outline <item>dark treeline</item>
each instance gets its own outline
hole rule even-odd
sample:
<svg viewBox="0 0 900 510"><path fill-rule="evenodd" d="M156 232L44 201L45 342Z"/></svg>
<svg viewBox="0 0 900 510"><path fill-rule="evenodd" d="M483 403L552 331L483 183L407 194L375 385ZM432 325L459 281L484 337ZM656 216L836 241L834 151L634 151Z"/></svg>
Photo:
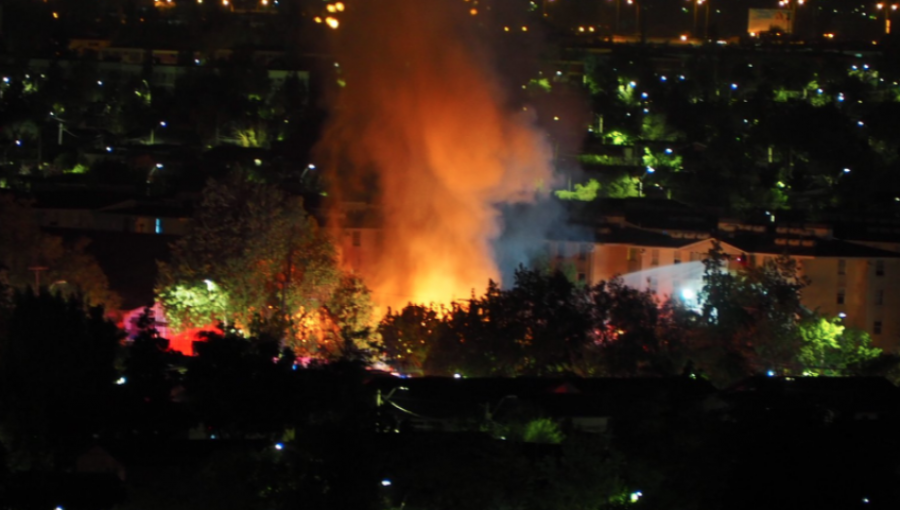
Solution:
<svg viewBox="0 0 900 510"><path fill-rule="evenodd" d="M413 305L386 315L379 327L386 362L401 372L441 375L490 376L546 375L611 376L667 376L688 373L708 378L721 386L750 375L769 372L785 375L856 375L875 371L881 350L872 348L867 334L842 327L838 319L825 318L799 304L805 280L798 274L796 264L785 256L755 267L744 266L733 272L724 271L727 255L714 249L705 262L704 285L697 299L687 300L634 289L617 280L589 286L573 282L562 273L520 268L512 287L504 290L491 283L484 295L444 308Z"/></svg>
<svg viewBox="0 0 900 510"><path fill-rule="evenodd" d="M135 337L127 341L96 307L46 291L5 293L0 316L0 509L176 508L451 509L652 508L853 508L867 500L884 508L896 501L897 446L889 421L857 422L823 418L822 409L787 405L763 408L717 400L638 398L620 408L605 433L587 434L538 410L500 413L498 403L480 418L460 420L450 434L410 430L373 383L389 377L365 368L367 355L350 341L333 358L302 364L275 338L253 332L210 334L190 358L172 352L145 316ZM702 384L702 374L732 374L765 366L787 371L803 358L762 340L784 326L783 342L801 325L775 321L798 290L769 267L749 269L732 277L717 271L714 253L707 270L707 301L726 295L737 304L690 308L673 300L661 306L654 296L613 283L581 288L558 273L522 270L511 290L491 287L486 295L442 312L414 306L387 317L380 327L385 349L394 359L403 347L398 341L416 336L434 343L405 359L435 373L462 371L467 375L566 374L663 375L684 371L689 384ZM85 459L99 447L117 460L115 469L91 469ZM767 281L765 293L750 291L758 281ZM768 306L761 299L778 294Z"/></svg>

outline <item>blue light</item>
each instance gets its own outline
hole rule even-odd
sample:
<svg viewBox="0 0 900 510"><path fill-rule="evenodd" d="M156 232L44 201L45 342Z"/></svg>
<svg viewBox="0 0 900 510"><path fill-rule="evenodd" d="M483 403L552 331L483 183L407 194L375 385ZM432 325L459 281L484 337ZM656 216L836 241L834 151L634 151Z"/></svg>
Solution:
<svg viewBox="0 0 900 510"><path fill-rule="evenodd" d="M156 218L155 223L155 233L157 234L161 234L163 229L162 228L161 218Z"/></svg>
<svg viewBox="0 0 900 510"><path fill-rule="evenodd" d="M775 372L773 370L769 370L767 373L768 378L769 377L773 377L775 376Z"/></svg>
<svg viewBox="0 0 900 510"><path fill-rule="evenodd" d="M276 443L274 447L275 447L275 449L280 451L283 450L284 447L282 443Z"/></svg>

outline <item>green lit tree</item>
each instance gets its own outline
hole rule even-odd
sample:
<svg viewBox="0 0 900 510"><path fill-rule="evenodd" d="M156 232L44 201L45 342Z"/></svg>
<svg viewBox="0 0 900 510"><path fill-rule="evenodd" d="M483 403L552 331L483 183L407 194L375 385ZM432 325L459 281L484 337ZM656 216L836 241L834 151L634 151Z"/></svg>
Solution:
<svg viewBox="0 0 900 510"><path fill-rule="evenodd" d="M306 320L328 301L339 279L334 249L314 218L305 211L301 199L290 196L272 186L247 182L237 174L226 181L210 181L204 191L192 231L174 244L171 262L161 263L156 291L170 321L177 330L220 322L246 330L256 317L281 323L286 331L293 322Z"/></svg>

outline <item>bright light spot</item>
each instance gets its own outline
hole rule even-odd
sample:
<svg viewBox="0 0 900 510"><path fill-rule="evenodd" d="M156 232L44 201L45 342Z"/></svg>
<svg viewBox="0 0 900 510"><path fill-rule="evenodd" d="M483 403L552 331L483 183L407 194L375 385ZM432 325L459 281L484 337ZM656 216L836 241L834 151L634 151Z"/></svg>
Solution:
<svg viewBox="0 0 900 510"><path fill-rule="evenodd" d="M195 64L200 65L200 63L201 63L199 59L196 59L194 60Z"/></svg>
<svg viewBox="0 0 900 510"><path fill-rule="evenodd" d="M336 12L336 8L333 4L329 4L326 6L326 10L330 13L332 13Z"/></svg>
<svg viewBox="0 0 900 510"><path fill-rule="evenodd" d="M509 32L509 30L510 30L508 26L505 26L504 29L505 32Z"/></svg>
<svg viewBox="0 0 900 510"><path fill-rule="evenodd" d="M163 168L163 164L161 163L157 163L156 166L157 169L161 169Z"/></svg>
<svg viewBox="0 0 900 510"><path fill-rule="evenodd" d="M843 171L844 174L852 172L850 171L852 170L848 168L844 168Z"/></svg>
<svg viewBox="0 0 900 510"><path fill-rule="evenodd" d="M474 16L478 14L478 10L475 8L471 8L469 12L470 14L470 15Z"/></svg>
<svg viewBox="0 0 900 510"><path fill-rule="evenodd" d="M773 377L775 376L775 372L773 370L769 370L767 373L768 378L769 377Z"/></svg>
<svg viewBox="0 0 900 510"><path fill-rule="evenodd" d="M274 446L276 450L280 450L279 451L283 450L284 447L282 443L276 443Z"/></svg>
<svg viewBox="0 0 900 510"><path fill-rule="evenodd" d="M679 75L679 80L683 81L684 79L685 81L685 76L683 75Z"/></svg>
<svg viewBox="0 0 900 510"><path fill-rule="evenodd" d="M215 284L212 280L206 279L203 280L206 285L208 291L213 291L215 288Z"/></svg>
<svg viewBox="0 0 900 510"><path fill-rule="evenodd" d="M646 172L651 174L655 172L655 169L651 167L648 166L646 169Z"/></svg>
<svg viewBox="0 0 900 510"><path fill-rule="evenodd" d="M103 82L99 80L98 79L97 83L99 86L103 86Z"/></svg>
<svg viewBox="0 0 900 510"><path fill-rule="evenodd" d="M57 12L53 12L52 15L54 19L58 19L59 18L59 14Z"/></svg>
<svg viewBox="0 0 900 510"><path fill-rule="evenodd" d="M636 491L630 494L630 502L632 503L636 503L642 496L643 495L641 491Z"/></svg>
<svg viewBox="0 0 900 510"><path fill-rule="evenodd" d="M3 82L8 84L10 81L9 77L3 77Z"/></svg>
<svg viewBox="0 0 900 510"><path fill-rule="evenodd" d="M453 379L460 379L462 378L461 374L457 373L455 373L453 377L455 378Z"/></svg>
<svg viewBox="0 0 900 510"><path fill-rule="evenodd" d="M660 80L664 82L667 81L667 77L663 75L664 76L661 76Z"/></svg>
<svg viewBox="0 0 900 510"><path fill-rule="evenodd" d="M863 496L862 501L865 504L867 504L871 501L868 498L864 497Z"/></svg>
<svg viewBox="0 0 900 510"><path fill-rule="evenodd" d="M112 147L108 146L107 145L106 150L109 153L113 152L113 151Z"/></svg>
<svg viewBox="0 0 900 510"><path fill-rule="evenodd" d="M630 80L629 85L631 88L635 88L636 86L636 82L632 81L631 82Z"/></svg>
<svg viewBox="0 0 900 510"><path fill-rule="evenodd" d="M556 74L558 76L562 76L562 72L561 71L557 71Z"/></svg>
<svg viewBox="0 0 900 510"><path fill-rule="evenodd" d="M685 35L681 35L680 38L681 41L683 42L687 41L688 37Z"/></svg>
<svg viewBox="0 0 900 510"><path fill-rule="evenodd" d="M732 83L731 86L732 90L736 90L738 87L739 86L735 83Z"/></svg>
<svg viewBox="0 0 900 510"><path fill-rule="evenodd" d="M857 123L860 127L864 126L864 125L863 121L858 121Z"/></svg>
<svg viewBox="0 0 900 510"><path fill-rule="evenodd" d="M160 121L160 123L159 123L161 127L167 127L167 123L164 121Z"/></svg>
<svg viewBox="0 0 900 510"><path fill-rule="evenodd" d="M336 18L330 17L325 18L325 22L330 28L335 29L339 27L339 22Z"/></svg>
<svg viewBox="0 0 900 510"><path fill-rule="evenodd" d="M558 116L554 116L553 119L555 121L559 121L559 117Z"/></svg>
<svg viewBox="0 0 900 510"><path fill-rule="evenodd" d="M262 162L262 160L260 159L254 159L254 162L255 166L261 166Z"/></svg>
<svg viewBox="0 0 900 510"><path fill-rule="evenodd" d="M522 26L521 30L524 32L527 32L528 30L527 26Z"/></svg>
<svg viewBox="0 0 900 510"><path fill-rule="evenodd" d="M336 8L338 12L343 12L345 8L345 6L342 2L338 2L336 3L335 4L335 8Z"/></svg>
<svg viewBox="0 0 900 510"><path fill-rule="evenodd" d="M839 314L838 312L838 317L842 319L847 317L846 313L842 312L840 312Z"/></svg>
<svg viewBox="0 0 900 510"><path fill-rule="evenodd" d="M316 169L316 166L314 164L310 163L308 166L308 168L312 170Z"/></svg>
<svg viewBox="0 0 900 510"><path fill-rule="evenodd" d="M314 19L314 22L317 23L322 23L322 21L323 21L321 17L316 16Z"/></svg>
<svg viewBox="0 0 900 510"><path fill-rule="evenodd" d="M20 146L22 145L21 140L15 140L15 145Z"/></svg>
<svg viewBox="0 0 900 510"><path fill-rule="evenodd" d="M116 384L119 385L123 385L127 382L126 377L122 376L116 380Z"/></svg>
<svg viewBox="0 0 900 510"><path fill-rule="evenodd" d="M641 97L645 99L648 98L648 94L645 92L641 94Z"/></svg>
<svg viewBox="0 0 900 510"><path fill-rule="evenodd" d="M381 481L381 485L385 487L391 486L391 481L387 479L385 479Z"/></svg>
<svg viewBox="0 0 900 510"><path fill-rule="evenodd" d="M692 289L686 288L681 291L681 295L683 299L688 300L693 300L696 298L696 294Z"/></svg>
<svg viewBox="0 0 900 510"><path fill-rule="evenodd" d="M670 148L666 148L664 152L667 154L672 154L673 152L674 151Z"/></svg>

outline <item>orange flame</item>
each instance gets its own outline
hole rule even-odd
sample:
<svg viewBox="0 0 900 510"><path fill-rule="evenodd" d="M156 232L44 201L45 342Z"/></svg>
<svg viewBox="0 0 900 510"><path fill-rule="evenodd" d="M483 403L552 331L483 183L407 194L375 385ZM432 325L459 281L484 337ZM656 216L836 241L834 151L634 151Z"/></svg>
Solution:
<svg viewBox="0 0 900 510"><path fill-rule="evenodd" d="M444 304L469 297L474 288L479 291L499 275L490 244L501 233L496 206L502 203L534 200L539 184L550 181L550 149L530 120L508 107L488 64L486 45L473 43L473 21L465 7L451 1L361 0L345 21L347 27L337 44L336 52L346 84L337 98L331 123L316 153L331 169L332 195L345 202L369 202L381 218L382 239L379 259L364 276L378 305L398 307L410 302Z"/></svg>

